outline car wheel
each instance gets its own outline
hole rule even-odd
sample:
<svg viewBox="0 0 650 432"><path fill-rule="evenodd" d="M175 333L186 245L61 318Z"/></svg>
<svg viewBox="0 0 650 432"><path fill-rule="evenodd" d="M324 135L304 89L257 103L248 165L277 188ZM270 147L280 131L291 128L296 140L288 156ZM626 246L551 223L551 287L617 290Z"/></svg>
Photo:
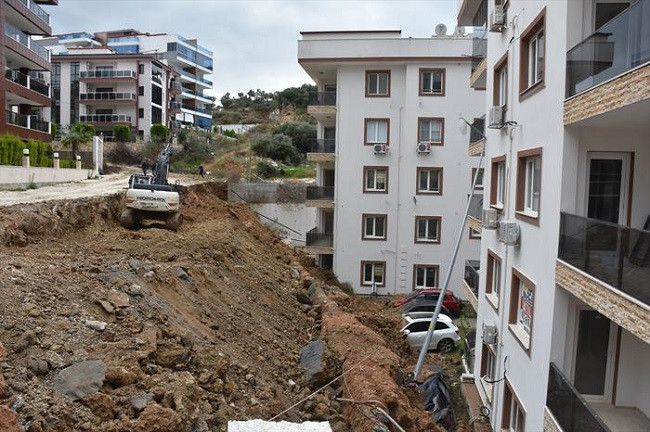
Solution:
<svg viewBox="0 0 650 432"><path fill-rule="evenodd" d="M451 352L454 348L455 346L454 342L450 339L442 339L438 344L437 348L440 352L447 353Z"/></svg>

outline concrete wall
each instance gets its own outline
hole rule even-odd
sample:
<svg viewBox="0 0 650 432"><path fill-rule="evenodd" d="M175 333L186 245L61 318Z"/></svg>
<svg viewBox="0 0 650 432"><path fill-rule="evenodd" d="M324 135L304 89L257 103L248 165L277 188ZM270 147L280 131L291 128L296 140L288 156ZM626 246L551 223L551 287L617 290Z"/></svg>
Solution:
<svg viewBox="0 0 650 432"><path fill-rule="evenodd" d="M650 374L647 373L647 368L650 361L650 346L623 329L621 336L620 361L618 371L618 379L616 399L616 406L636 407L647 416L650 417L650 379Z"/></svg>
<svg viewBox="0 0 650 432"><path fill-rule="evenodd" d="M270 203L268 204L251 204L251 208L267 218L260 217L260 221L274 229L280 231L293 241L292 243L298 246L305 246L304 242L307 232L316 226L316 217L317 209L312 207L307 207L303 204L286 204ZM268 220L269 219L291 228L290 230Z"/></svg>
<svg viewBox="0 0 650 432"><path fill-rule="evenodd" d="M27 187L30 183L34 183L38 185L79 181L87 179L92 174L92 170L82 169L59 169L40 167L32 167L28 168L13 166L3 166L0 166L0 188L23 187Z"/></svg>

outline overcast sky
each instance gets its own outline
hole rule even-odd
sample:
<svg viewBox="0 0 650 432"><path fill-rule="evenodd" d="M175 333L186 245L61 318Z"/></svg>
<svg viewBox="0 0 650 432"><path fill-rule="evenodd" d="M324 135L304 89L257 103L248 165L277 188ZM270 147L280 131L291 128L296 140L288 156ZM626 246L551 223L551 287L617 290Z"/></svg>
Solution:
<svg viewBox="0 0 650 432"><path fill-rule="evenodd" d="M275 91L312 81L297 63L297 42L301 31L327 30L402 29L402 37L431 37L437 23L446 23L449 33L453 32L457 7L457 0L385 1L299 0L287 1L257 0L253 1L197 0L60 0L59 6L47 7L52 16L53 33L81 31L93 32L126 28L132 28L145 32L159 32L176 33L188 38L197 37L200 45L214 51L214 73L211 78L214 83L213 95L220 97L226 92L233 94L257 88L267 91Z"/></svg>

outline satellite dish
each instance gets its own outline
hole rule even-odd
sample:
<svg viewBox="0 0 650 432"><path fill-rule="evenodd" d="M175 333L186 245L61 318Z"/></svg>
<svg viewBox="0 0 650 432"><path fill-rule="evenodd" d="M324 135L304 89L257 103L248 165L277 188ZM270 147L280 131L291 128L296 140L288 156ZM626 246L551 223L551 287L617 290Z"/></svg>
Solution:
<svg viewBox="0 0 650 432"><path fill-rule="evenodd" d="M447 28L445 24L441 23L435 27L435 32L436 36L446 36L447 30Z"/></svg>
<svg viewBox="0 0 650 432"><path fill-rule="evenodd" d="M461 26L457 26L455 27L454 36L464 36L465 34L465 27Z"/></svg>

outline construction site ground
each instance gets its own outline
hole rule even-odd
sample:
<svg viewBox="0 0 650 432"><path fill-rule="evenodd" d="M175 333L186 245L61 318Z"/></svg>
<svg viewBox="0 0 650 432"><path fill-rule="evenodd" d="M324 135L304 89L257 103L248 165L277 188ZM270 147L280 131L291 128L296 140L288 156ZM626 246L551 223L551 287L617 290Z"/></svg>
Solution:
<svg viewBox="0 0 650 432"><path fill-rule="evenodd" d="M289 421L328 420L335 431L397 431L372 409L373 404L359 404L341 400L374 400L409 432L437 430L430 413L425 411L418 390L401 383L417 361L400 336L401 319L397 310L380 301L356 297L339 290L331 274L313 266L313 260L289 248L244 205L224 202L224 186L206 182L187 188L183 194L184 225L176 233L153 226L134 231L122 229L116 221L123 206L123 193L94 197L58 191L59 196L73 198L0 207L0 431L166 431L226 431L227 420L272 419ZM457 378L461 366L459 354L429 354L427 366L442 365L451 377L460 432L469 429ZM300 363L301 349L313 340L323 340L326 347L320 373L308 380ZM335 379L334 383L309 398L313 391ZM0 193L0 203L12 202L9 198Z"/></svg>

